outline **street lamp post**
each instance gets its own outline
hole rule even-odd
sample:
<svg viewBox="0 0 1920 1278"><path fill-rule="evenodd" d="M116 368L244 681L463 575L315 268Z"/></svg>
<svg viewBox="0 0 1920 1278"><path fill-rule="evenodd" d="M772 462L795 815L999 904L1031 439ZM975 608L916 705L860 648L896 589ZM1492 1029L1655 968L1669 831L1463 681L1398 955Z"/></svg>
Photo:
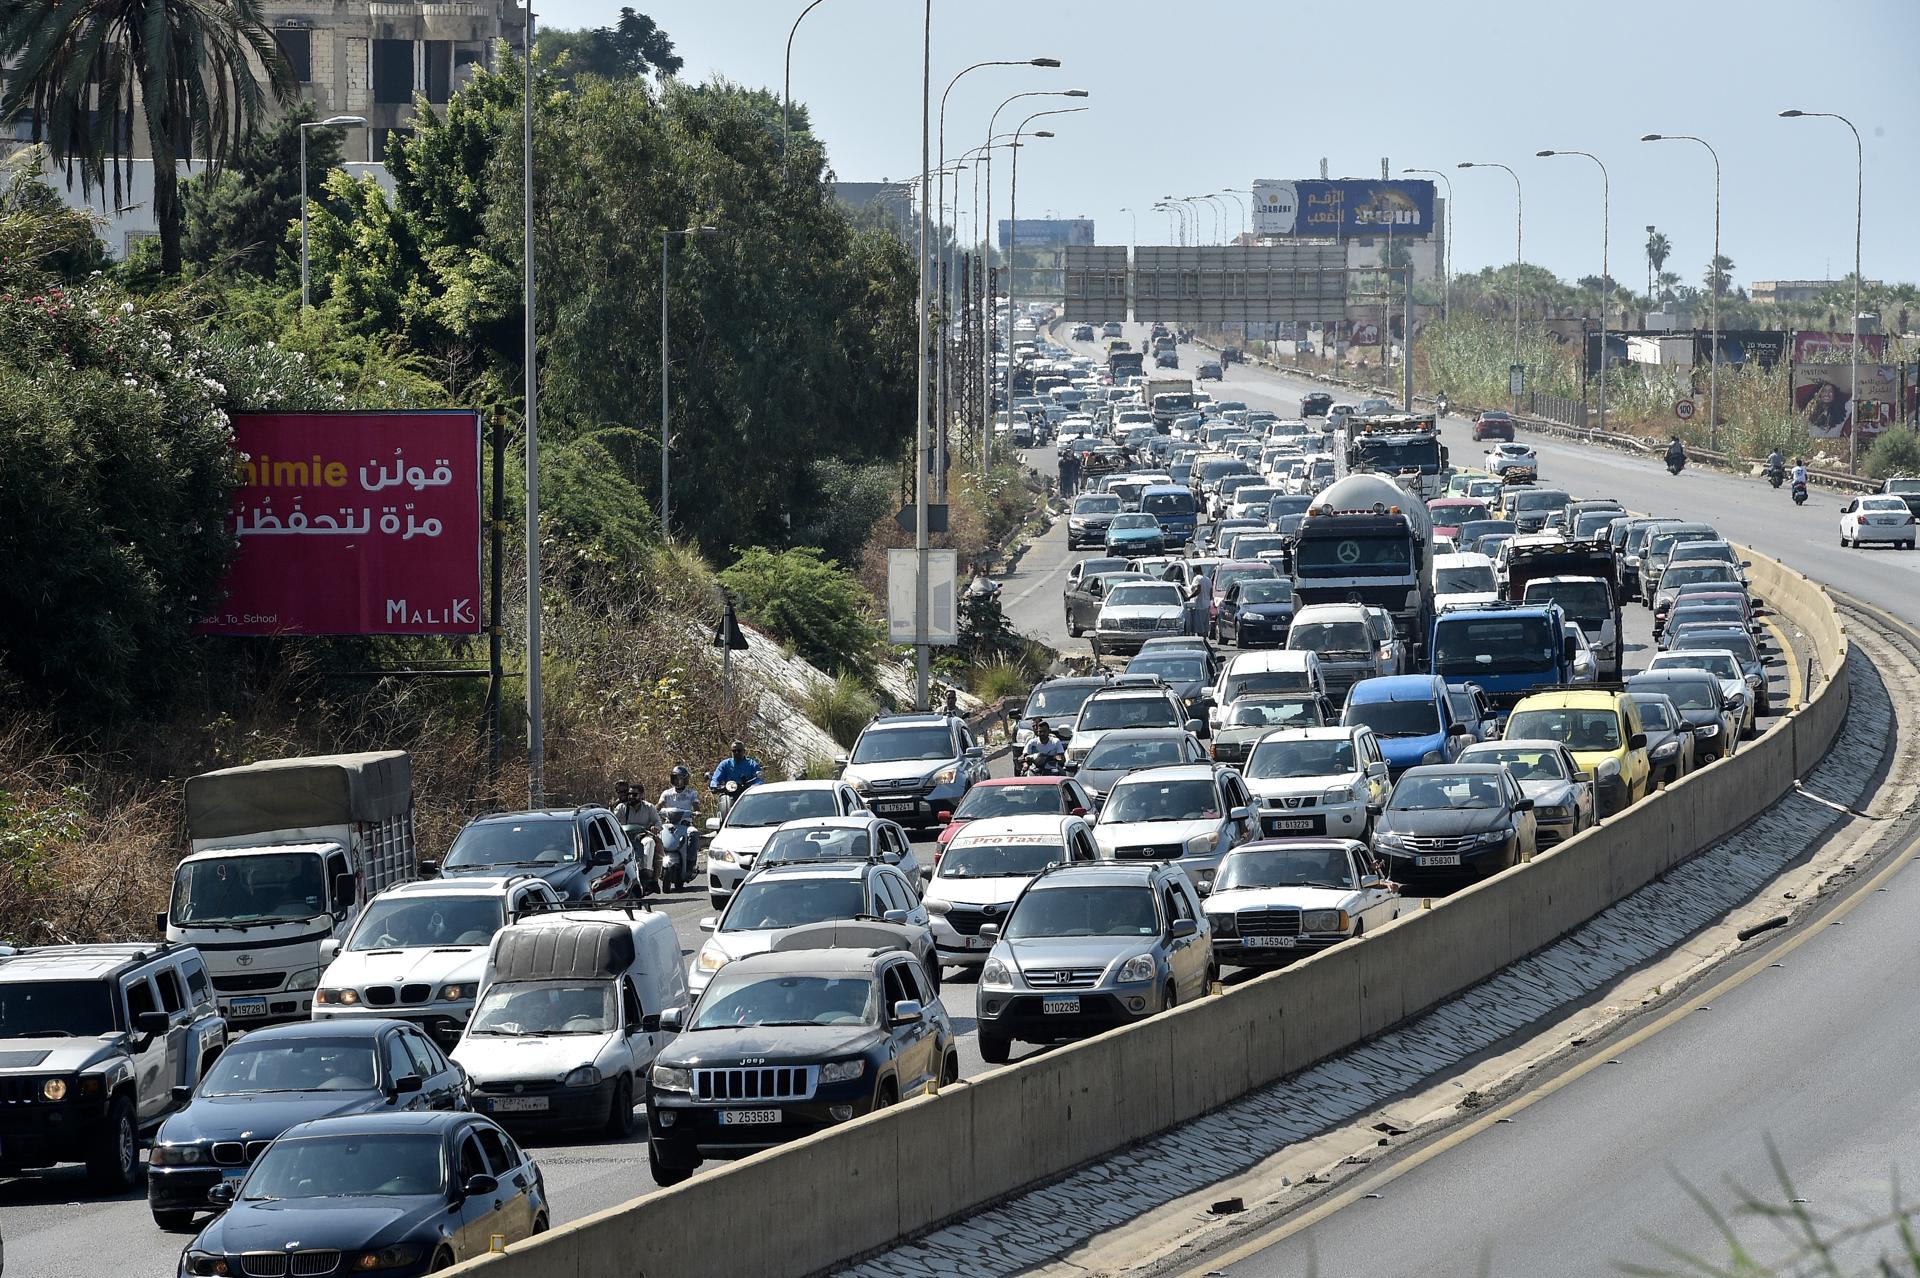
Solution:
<svg viewBox="0 0 1920 1278"><path fill-rule="evenodd" d="M539 503L538 385L536 349L536 273L534 229L533 143L535 16L531 2L525 6L523 108L523 249L525 556L527 599L525 668L526 710L528 721L529 807L540 808L544 802L544 731L541 629L542 609Z"/></svg>
<svg viewBox="0 0 1920 1278"><path fill-rule="evenodd" d="M1248 212L1248 207L1238 191L1224 188L1218 195L1227 198L1231 198L1240 209L1242 225L1242 236L1249 231Z"/></svg>
<svg viewBox="0 0 1920 1278"><path fill-rule="evenodd" d="M690 236L709 237L717 234L717 228L709 225L663 230L661 284L661 474L660 521L663 534L670 533L670 452L669 385L670 381L668 248L674 238Z"/></svg>
<svg viewBox="0 0 1920 1278"><path fill-rule="evenodd" d="M1721 203L1721 166L1715 149L1702 138L1692 135L1666 135L1651 133L1642 137L1642 142L1652 142L1678 140L1695 142L1707 149L1712 158L1714 169L1714 244L1709 283L1710 339L1709 449L1717 449L1718 414L1717 409L1719 347L1719 332L1717 318L1717 301L1721 290L1719 278Z"/></svg>
<svg viewBox="0 0 1920 1278"><path fill-rule="evenodd" d="M364 117L351 115L336 115L320 121L304 122L299 125L301 265L301 305L303 313L309 307L308 196L307 129L323 127L364 127L368 122Z"/></svg>
<svg viewBox="0 0 1920 1278"><path fill-rule="evenodd" d="M786 44L782 102L782 136L781 157L783 182L787 175L788 155L790 144L791 60L794 37L802 20L825 0L811 0L796 18L790 29Z"/></svg>
<svg viewBox="0 0 1920 1278"><path fill-rule="evenodd" d="M1439 178L1446 190L1447 206L1444 233L1443 296L1443 322L1450 321L1451 265L1451 255L1453 244L1453 230L1454 198L1451 191L1450 179L1443 172L1422 168L1404 168L1402 173L1417 173Z"/></svg>
<svg viewBox="0 0 1920 1278"><path fill-rule="evenodd" d="M978 239L982 304L981 317L977 326L981 341L980 360L980 391L981 475L984 480L991 467L993 358L991 334L998 328L992 316L992 297L985 284L990 279L988 266L990 243L991 198L990 177L993 151L1010 145L1011 133L989 138L985 144L969 153L967 158L974 158L974 225ZM980 180L983 167L988 173L988 203L985 219L980 213Z"/></svg>
<svg viewBox="0 0 1920 1278"><path fill-rule="evenodd" d="M1521 362L1520 347L1521 320L1520 315L1520 268L1523 261L1523 209L1521 183L1517 174L1509 166L1495 162L1461 162L1456 166L1461 169L1482 168L1498 168L1508 173L1515 183L1516 193L1516 253L1513 292L1514 330L1513 361L1516 365Z"/></svg>
<svg viewBox="0 0 1920 1278"><path fill-rule="evenodd" d="M1011 427L1013 333L1016 304L1015 288L1017 229L1017 181L1020 140L1028 125L1037 119L1054 115L1085 112L1087 107L1053 109L1034 113L1021 122L1014 130L1007 261L1007 292L1008 302L1007 333L1009 422ZM1053 133L1037 129L1032 136L1039 138L1052 138ZM1070 91L1069 96L1086 96L1085 91Z"/></svg>
<svg viewBox="0 0 1920 1278"><path fill-rule="evenodd" d="M1168 221L1168 245L1174 245L1180 240L1180 231L1178 214L1175 207L1171 202L1163 200L1154 204L1153 208L1166 214Z"/></svg>
<svg viewBox="0 0 1920 1278"><path fill-rule="evenodd" d="M1610 179L1604 163L1591 153L1585 151L1545 149L1537 152L1538 157L1579 156L1593 161L1601 172L1603 183L1603 240L1601 290L1602 295L1600 323L1600 382L1598 396L1599 430L1606 431L1607 383L1609 349L1607 339L1607 294L1611 284L1609 270L1610 208Z"/></svg>
<svg viewBox="0 0 1920 1278"><path fill-rule="evenodd" d="M1862 301L1862 242L1864 162L1861 141L1857 127L1845 116L1829 112L1812 112L1790 109L1779 113L1782 118L1833 118L1845 124L1853 135L1856 146L1856 212L1854 298L1850 326L1849 468L1850 472L1857 469L1860 426L1858 399L1859 348L1861 337L1859 324Z"/></svg>

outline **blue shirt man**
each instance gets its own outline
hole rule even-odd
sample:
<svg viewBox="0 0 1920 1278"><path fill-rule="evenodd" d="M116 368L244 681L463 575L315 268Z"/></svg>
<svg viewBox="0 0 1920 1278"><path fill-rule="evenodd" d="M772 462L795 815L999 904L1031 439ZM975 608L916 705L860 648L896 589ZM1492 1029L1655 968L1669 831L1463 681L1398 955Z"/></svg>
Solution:
<svg viewBox="0 0 1920 1278"><path fill-rule="evenodd" d="M732 743L729 756L721 761L710 776L709 789L718 790L730 782L736 782L743 789L760 781L764 772L758 761L747 756L743 741L736 740Z"/></svg>

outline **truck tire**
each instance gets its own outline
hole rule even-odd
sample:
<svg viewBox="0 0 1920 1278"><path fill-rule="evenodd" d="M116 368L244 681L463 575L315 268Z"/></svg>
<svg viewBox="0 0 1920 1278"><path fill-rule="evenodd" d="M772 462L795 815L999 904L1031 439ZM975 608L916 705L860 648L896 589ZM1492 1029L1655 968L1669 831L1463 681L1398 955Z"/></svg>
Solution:
<svg viewBox="0 0 1920 1278"><path fill-rule="evenodd" d="M123 1092L111 1100L103 1127L95 1138L86 1160L89 1177L98 1188L113 1191L123 1191L132 1187L139 1179L140 1163L138 1133L134 1106L130 1097Z"/></svg>

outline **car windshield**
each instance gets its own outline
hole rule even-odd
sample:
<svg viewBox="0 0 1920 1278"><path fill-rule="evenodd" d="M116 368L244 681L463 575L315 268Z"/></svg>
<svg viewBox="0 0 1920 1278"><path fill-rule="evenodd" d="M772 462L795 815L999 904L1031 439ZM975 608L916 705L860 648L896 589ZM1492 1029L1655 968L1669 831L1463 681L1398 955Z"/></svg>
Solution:
<svg viewBox="0 0 1920 1278"><path fill-rule="evenodd" d="M1730 631L1719 628L1706 628L1699 630L1690 630L1676 637L1670 651L1690 651L1700 649L1725 650L1732 652L1738 661L1744 664L1755 664L1759 659L1752 640L1744 631Z"/></svg>
<svg viewBox="0 0 1920 1278"><path fill-rule="evenodd" d="M755 787L747 789L734 803L724 824L730 829L771 827L791 821L833 816L838 814L835 793L831 788L819 787L792 790ZM889 734L865 733L861 738L862 744L874 737ZM936 757L951 757L951 749ZM944 730L935 730L945 740ZM855 761L862 761L856 750Z"/></svg>
<svg viewBox="0 0 1920 1278"><path fill-rule="evenodd" d="M170 911L171 922L178 926L253 925L308 918L328 913L323 859L316 852L217 858L185 862L176 868Z"/></svg>
<svg viewBox="0 0 1920 1278"><path fill-rule="evenodd" d="M1518 512L1533 513L1559 509L1568 504L1570 498L1567 493L1555 490L1531 490L1521 492L1515 495L1513 507Z"/></svg>
<svg viewBox="0 0 1920 1278"><path fill-rule="evenodd" d="M373 1091L380 1086L379 1067L372 1040L365 1037L341 1038L257 1039L249 1037L234 1041L212 1064L198 1090L198 1095L222 1097L275 1092L344 1091Z"/></svg>
<svg viewBox="0 0 1920 1278"><path fill-rule="evenodd" d="M1373 650L1372 636L1364 622L1356 621L1347 622L1296 621L1289 634L1287 645L1289 650L1316 652L1324 658L1371 656Z"/></svg>
<svg viewBox="0 0 1920 1278"><path fill-rule="evenodd" d="M1158 915L1151 889L1144 886L1065 886L1026 891L1009 918L1003 935L1009 939L1021 939L1100 936L1129 937L1155 936L1159 931Z"/></svg>
<svg viewBox="0 0 1920 1278"><path fill-rule="evenodd" d="M1143 497L1142 511L1155 516L1196 514L1196 504L1190 492L1150 492Z"/></svg>
<svg viewBox="0 0 1920 1278"><path fill-rule="evenodd" d="M1735 568L1731 564L1711 563L1683 563L1668 568L1659 578L1662 591L1669 591L1681 585L1706 582L1733 582L1738 580Z"/></svg>
<svg viewBox="0 0 1920 1278"><path fill-rule="evenodd" d="M1378 576L1404 574L1412 571L1411 542L1406 536L1385 536L1381 537L1303 537L1296 550L1298 569L1302 575L1335 576L1347 575Z"/></svg>
<svg viewBox="0 0 1920 1278"><path fill-rule="evenodd" d="M1476 748L1470 752L1471 761L1478 763L1502 763L1518 781L1560 780L1569 779L1559 752L1534 747L1502 746L1491 748Z"/></svg>
<svg viewBox="0 0 1920 1278"><path fill-rule="evenodd" d="M1433 702L1390 700L1386 701L1356 702L1350 697L1345 708L1345 722L1371 727L1381 738L1414 738L1437 735L1441 730L1438 708Z"/></svg>
<svg viewBox="0 0 1920 1278"><path fill-rule="evenodd" d="M1634 697L1633 699L1639 711L1643 726L1649 729L1672 730L1678 726L1673 717L1669 698Z"/></svg>
<svg viewBox="0 0 1920 1278"><path fill-rule="evenodd" d="M1023 717L1030 719L1037 717L1070 718L1077 715L1082 705L1099 688L1100 684L1042 684L1031 693L1025 707Z"/></svg>
<svg viewBox="0 0 1920 1278"><path fill-rule="evenodd" d="M1242 606L1260 606L1286 603L1292 601L1294 594L1291 581L1280 578L1266 579L1250 579L1241 586L1239 600Z"/></svg>
<svg viewBox="0 0 1920 1278"><path fill-rule="evenodd" d="M1231 853L1223 861L1213 885L1214 893L1236 888L1269 888L1295 886L1339 888L1354 888L1350 857L1344 847L1241 850Z"/></svg>
<svg viewBox="0 0 1920 1278"><path fill-rule="evenodd" d="M1574 537L1583 538L1594 536L1621 516L1617 510L1599 510L1584 512L1576 518L1573 533Z"/></svg>
<svg viewBox="0 0 1920 1278"><path fill-rule="evenodd" d="M1213 587L1216 594L1223 595L1234 583L1255 578L1260 579L1277 578L1274 567L1268 562L1257 565L1248 565L1216 570L1213 575Z"/></svg>
<svg viewBox="0 0 1920 1278"><path fill-rule="evenodd" d="M1284 552L1288 544L1287 539L1277 534L1261 532L1252 532L1239 537L1234 544L1234 553L1241 558L1257 558L1268 555Z"/></svg>
<svg viewBox="0 0 1920 1278"><path fill-rule="evenodd" d="M1442 675L1549 670L1554 666L1560 643L1551 622L1545 617L1478 618L1470 616L1448 615L1436 627L1434 671Z"/></svg>
<svg viewBox="0 0 1920 1278"><path fill-rule="evenodd" d="M566 863L577 860L574 820L570 815L474 821L461 830L449 852L445 863L448 868L484 867Z"/></svg>
<svg viewBox="0 0 1920 1278"><path fill-rule="evenodd" d="M602 1035L612 1032L618 1025L618 1011L613 982L601 981L545 981L496 983L488 986L466 1033L479 1036L580 1035Z"/></svg>
<svg viewBox="0 0 1920 1278"><path fill-rule="evenodd" d="M732 974L723 969L700 999L689 1031L721 1030L744 1027L852 1026L877 1024L878 1014L875 981L863 976Z"/></svg>
<svg viewBox="0 0 1920 1278"><path fill-rule="evenodd" d="M1003 784L977 785L968 792L954 812L956 821L1031 814L1056 814L1066 811L1061 784L1056 780L1049 779L1025 784Z"/></svg>
<svg viewBox="0 0 1920 1278"><path fill-rule="evenodd" d="M1089 771L1110 770L1131 771L1147 767L1189 762L1179 738L1168 736L1133 738L1122 736L1105 736L1089 752L1081 767Z"/></svg>
<svg viewBox="0 0 1920 1278"><path fill-rule="evenodd" d="M1396 810L1424 810L1449 808L1492 809L1504 806L1504 799L1499 785L1493 777L1484 775L1408 773L1394 786L1388 806Z"/></svg>
<svg viewBox="0 0 1920 1278"><path fill-rule="evenodd" d="M1659 691L1682 710L1708 710L1717 708L1716 699L1717 684L1702 679L1662 680L1658 685Z"/></svg>
<svg viewBox="0 0 1920 1278"><path fill-rule="evenodd" d="M1585 622L1603 621L1611 618L1613 602L1609 588L1601 580L1583 581L1536 581L1527 584L1524 599L1527 604L1557 602L1567 616Z"/></svg>
<svg viewBox="0 0 1920 1278"><path fill-rule="evenodd" d="M440 896L397 896L377 899L368 906L346 947L350 951L371 951L445 947L485 947L504 923L503 901L495 895L450 895Z"/></svg>
<svg viewBox="0 0 1920 1278"><path fill-rule="evenodd" d="M1128 513L1115 516L1110 526L1113 530L1142 529L1157 529L1158 523L1153 515L1142 513ZM1129 492L1128 497L1136 497L1137 493Z"/></svg>
<svg viewBox="0 0 1920 1278"><path fill-rule="evenodd" d="M356 1133L276 1139L255 1163L238 1196L246 1201L307 1200L365 1197L435 1196L446 1193L446 1168L439 1134Z"/></svg>
<svg viewBox="0 0 1920 1278"><path fill-rule="evenodd" d="M866 829L840 826L781 828L772 835L760 854L759 863L763 865L785 861L864 860L870 856L871 842Z"/></svg>
<svg viewBox="0 0 1920 1278"><path fill-rule="evenodd" d="M1437 568L1435 572L1435 594L1452 593L1494 593L1498 589L1492 564L1473 564Z"/></svg>
<svg viewBox="0 0 1920 1278"><path fill-rule="evenodd" d="M1252 780L1283 779L1330 776L1349 773L1355 770L1353 745L1349 737L1327 739L1304 739L1263 740L1255 747L1247 766L1246 776Z"/></svg>
<svg viewBox="0 0 1920 1278"><path fill-rule="evenodd" d="M739 887L717 929L723 933L778 930L837 920L849 920L864 913L865 899L860 881L850 878L808 878L750 878Z"/></svg>
<svg viewBox="0 0 1920 1278"><path fill-rule="evenodd" d="M1309 696L1281 699L1243 697L1232 703L1228 710L1225 727L1294 728L1321 725L1323 721L1317 699Z"/></svg>
<svg viewBox="0 0 1920 1278"><path fill-rule="evenodd" d="M1107 605L1117 607L1179 607L1182 603L1182 597L1178 588L1170 583L1133 583L1115 587L1107 599Z"/></svg>
<svg viewBox="0 0 1920 1278"><path fill-rule="evenodd" d="M1243 673L1228 677L1222 689L1221 703L1230 705L1249 693L1272 692L1305 692L1313 690L1312 676L1304 669L1281 669Z"/></svg>
<svg viewBox="0 0 1920 1278"><path fill-rule="evenodd" d="M1742 629L1746 623L1744 613L1738 606L1717 604L1707 605L1696 604L1687 606L1676 605L1670 613L1667 625L1671 631L1690 625L1710 625Z"/></svg>
<svg viewBox="0 0 1920 1278"><path fill-rule="evenodd" d="M897 728L865 731L860 735L851 758L852 763L932 762L954 758L955 754L951 733L945 726ZM813 814L796 812L795 816Z"/></svg>
<svg viewBox="0 0 1920 1278"><path fill-rule="evenodd" d="M1509 718L1506 734L1515 738L1536 738L1559 741L1576 751L1612 751L1621 748L1622 740L1618 712L1609 709L1552 708L1546 709L1516 710Z"/></svg>
<svg viewBox="0 0 1920 1278"><path fill-rule="evenodd" d="M113 987L106 982L86 980L0 982L0 1039L14 1039L64 1037L91 1037L112 1033L116 1028Z"/></svg>
<svg viewBox="0 0 1920 1278"><path fill-rule="evenodd" d="M1468 521L1479 520L1483 521L1490 518L1490 512L1484 504L1477 502L1451 502L1445 505L1436 505L1430 508L1430 513L1435 523L1445 526L1457 526Z"/></svg>
<svg viewBox="0 0 1920 1278"><path fill-rule="evenodd" d="M1139 654L1128 663L1125 674L1159 675L1167 683L1183 683L1204 681L1206 674L1206 658L1196 653L1183 652L1173 653L1147 653Z"/></svg>
<svg viewBox="0 0 1920 1278"><path fill-rule="evenodd" d="M1181 725L1169 700L1163 696L1106 697L1092 699L1083 708L1075 731L1081 731L1133 727L1169 727Z"/></svg>
<svg viewBox="0 0 1920 1278"><path fill-rule="evenodd" d="M1038 874L1049 865L1066 862L1067 856L1063 845L1038 836L1022 836L1016 840L1002 843L957 844L948 848L941 858L937 873L944 879L1031 877Z"/></svg>
<svg viewBox="0 0 1920 1278"><path fill-rule="evenodd" d="M1686 542L1717 540L1716 533L1706 529L1678 531L1668 529L1659 531L1648 540L1648 552L1650 556L1657 559L1670 557L1675 547Z"/></svg>
<svg viewBox="0 0 1920 1278"><path fill-rule="evenodd" d="M1123 781L1115 787L1101 811L1100 822L1104 824L1208 820L1218 818L1221 814L1216 786L1211 779L1174 780L1140 779Z"/></svg>
<svg viewBox="0 0 1920 1278"><path fill-rule="evenodd" d="M1116 496L1102 494L1081 497L1075 500L1073 514L1117 514L1121 508L1120 500Z"/></svg>
<svg viewBox="0 0 1920 1278"><path fill-rule="evenodd" d="M1721 649L1724 645L1716 645L1716 651L1693 649L1657 655L1649 665L1650 670L1676 667L1703 669L1719 679L1730 680L1745 678L1742 671L1738 667L1732 654Z"/></svg>
<svg viewBox="0 0 1920 1278"><path fill-rule="evenodd" d="M1421 439L1392 442L1382 439L1363 439L1356 441L1355 447L1367 469L1390 472L1417 468L1427 471L1436 471L1440 463L1439 445L1436 438L1430 436Z"/></svg>

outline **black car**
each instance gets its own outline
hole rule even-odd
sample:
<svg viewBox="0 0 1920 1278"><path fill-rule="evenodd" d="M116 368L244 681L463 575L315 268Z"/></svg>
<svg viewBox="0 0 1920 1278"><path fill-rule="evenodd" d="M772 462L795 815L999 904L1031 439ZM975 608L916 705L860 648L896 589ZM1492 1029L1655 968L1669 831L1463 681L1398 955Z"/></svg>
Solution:
<svg viewBox="0 0 1920 1278"><path fill-rule="evenodd" d="M1158 352L1155 357L1155 366L1161 368L1178 368L1179 364L1178 355L1173 349Z"/></svg>
<svg viewBox="0 0 1920 1278"><path fill-rule="evenodd" d="M959 1079L959 1059L951 1023L917 960L884 925L837 923L792 929L781 936L774 951L736 959L719 970L690 1013L668 1010L661 1025L679 1035L654 1059L647 1099L650 1165L655 1182L668 1186L685 1180L702 1160L740 1158L825 1129Z"/></svg>
<svg viewBox="0 0 1920 1278"><path fill-rule="evenodd" d="M1198 365L1195 375L1196 380L1222 380L1223 376L1222 366L1219 362L1207 361Z"/></svg>
<svg viewBox="0 0 1920 1278"><path fill-rule="evenodd" d="M1693 628L1673 638L1666 646L1668 651L1715 650L1723 649L1732 652L1741 669L1752 695L1757 716L1771 714L1770 681L1764 660L1754 637L1744 625Z"/></svg>
<svg viewBox="0 0 1920 1278"><path fill-rule="evenodd" d="M465 874L498 874L508 870L538 874L571 902L606 901L638 894L639 878L634 849L610 811L597 805L584 807L489 814L471 819L455 839L443 863L422 862L423 871L453 877Z"/></svg>
<svg viewBox="0 0 1920 1278"><path fill-rule="evenodd" d="M1693 731L1672 700L1663 693L1643 690L1629 694L1640 712L1651 767L1649 786L1668 786L1693 770L1695 758Z"/></svg>
<svg viewBox="0 0 1920 1278"><path fill-rule="evenodd" d="M269 1144L241 1183L223 1182L214 1197L230 1204L183 1252L178 1271L182 1277L269 1274L379 1273L384 1278L411 1278L485 1255L495 1234L511 1244L546 1230L550 1219L542 1172L498 1125L476 1114L430 1112L329 1118L294 1126Z"/></svg>
<svg viewBox="0 0 1920 1278"><path fill-rule="evenodd" d="M1326 416L1333 403L1333 395L1323 392L1312 392L1302 397L1300 404L1302 417Z"/></svg>
<svg viewBox="0 0 1920 1278"><path fill-rule="evenodd" d="M1217 633L1221 642L1244 650L1260 646L1284 647L1295 608L1293 584L1287 577L1245 578L1233 582L1220 600L1216 614Z"/></svg>
<svg viewBox="0 0 1920 1278"><path fill-rule="evenodd" d="M397 1019L294 1022L253 1031L225 1050L194 1089L183 1107L158 1129L149 1159L148 1198L155 1223L168 1231L187 1227L197 1212L220 1209L209 1193L222 1182L237 1182L277 1135L298 1124L326 1117L419 1110L467 1110L471 1088L463 1069L450 1061L419 1027Z"/></svg>
<svg viewBox="0 0 1920 1278"><path fill-rule="evenodd" d="M1375 825L1374 849L1388 867L1388 877L1404 883L1484 878L1531 858L1537 846L1532 804L1504 765L1441 764L1413 766L1401 775Z"/></svg>
<svg viewBox="0 0 1920 1278"><path fill-rule="evenodd" d="M1631 694L1658 693L1668 697L1691 730L1694 740L1696 766L1703 766L1727 755L1735 746L1731 733L1737 730L1737 720L1730 717L1720 682L1707 671L1687 668L1669 668L1635 674L1626 681L1625 688Z"/></svg>
<svg viewBox="0 0 1920 1278"><path fill-rule="evenodd" d="M1218 676L1218 665L1209 652L1200 647L1143 645L1141 651L1129 660L1123 674L1157 676L1181 701L1190 718L1205 720L1210 688Z"/></svg>

